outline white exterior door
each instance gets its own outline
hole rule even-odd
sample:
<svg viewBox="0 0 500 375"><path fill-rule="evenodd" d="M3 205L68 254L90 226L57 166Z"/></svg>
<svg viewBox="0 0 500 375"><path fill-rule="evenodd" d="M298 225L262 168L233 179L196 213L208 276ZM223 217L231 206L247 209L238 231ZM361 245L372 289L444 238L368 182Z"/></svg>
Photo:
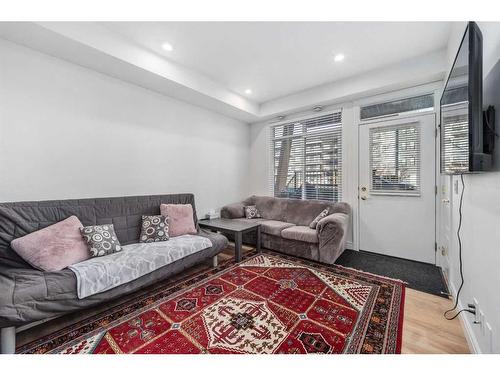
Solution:
<svg viewBox="0 0 500 375"><path fill-rule="evenodd" d="M359 130L359 246L362 250L434 264L435 260L435 114L422 115L388 120L382 120L361 124Z"/></svg>

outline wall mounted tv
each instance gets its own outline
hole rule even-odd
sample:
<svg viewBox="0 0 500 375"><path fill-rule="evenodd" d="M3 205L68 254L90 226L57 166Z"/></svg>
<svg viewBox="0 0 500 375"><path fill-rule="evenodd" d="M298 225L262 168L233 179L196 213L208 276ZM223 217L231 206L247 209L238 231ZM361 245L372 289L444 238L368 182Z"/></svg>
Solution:
<svg viewBox="0 0 500 375"><path fill-rule="evenodd" d="M441 173L448 174L458 174L489 171L492 167L492 154L494 138L490 135L494 133L494 110L492 106L483 113L483 48L481 31L475 22L469 22L462 40L443 92L440 103L441 113L440 135L441 155Z"/></svg>

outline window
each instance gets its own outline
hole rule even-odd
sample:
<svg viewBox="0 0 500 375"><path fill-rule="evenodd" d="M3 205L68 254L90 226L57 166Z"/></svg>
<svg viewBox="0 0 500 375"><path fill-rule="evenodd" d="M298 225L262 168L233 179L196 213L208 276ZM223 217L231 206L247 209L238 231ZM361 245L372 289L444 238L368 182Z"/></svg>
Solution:
<svg viewBox="0 0 500 375"><path fill-rule="evenodd" d="M394 126L374 128L370 129L370 159L371 181L371 194L395 193L400 194L418 195L420 191L420 130L417 124L406 124Z"/></svg>
<svg viewBox="0 0 500 375"><path fill-rule="evenodd" d="M341 111L330 114L280 125L273 127L271 133L271 149L273 168L273 173L271 179L271 189L275 197L282 197L300 199L315 199L337 201L341 200L342 162L342 121Z"/></svg>
<svg viewBox="0 0 500 375"><path fill-rule="evenodd" d="M434 94L428 94L420 96L376 104L361 107L360 112L360 120L366 120L384 116L390 116L397 115L401 113L431 111L434 109Z"/></svg>
<svg viewBox="0 0 500 375"><path fill-rule="evenodd" d="M444 173L464 173L469 171L469 135L468 118L467 114L460 114L460 111L447 111L447 114L443 111L441 131L442 132L441 159L441 171Z"/></svg>
<svg viewBox="0 0 500 375"><path fill-rule="evenodd" d="M469 129L468 106L468 86L463 86L447 90L443 95L441 111L441 173L450 173L452 174L465 173L469 171Z"/></svg>

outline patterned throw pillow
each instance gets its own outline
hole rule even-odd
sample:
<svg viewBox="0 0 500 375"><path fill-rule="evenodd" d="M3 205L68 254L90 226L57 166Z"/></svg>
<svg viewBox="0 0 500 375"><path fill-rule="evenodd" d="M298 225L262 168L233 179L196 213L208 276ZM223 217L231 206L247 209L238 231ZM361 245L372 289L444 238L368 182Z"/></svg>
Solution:
<svg viewBox="0 0 500 375"><path fill-rule="evenodd" d="M329 208L325 208L310 224L309 227L312 229L316 229L316 227L319 221L323 218L327 216L329 212Z"/></svg>
<svg viewBox="0 0 500 375"><path fill-rule="evenodd" d="M251 206L245 206L245 215L247 219L261 218L260 212L258 210L255 205Z"/></svg>
<svg viewBox="0 0 500 375"><path fill-rule="evenodd" d="M81 234L86 241L91 255L91 257L105 256L122 250L122 248L114 230L113 224L105 224L103 225L87 226L80 229Z"/></svg>
<svg viewBox="0 0 500 375"><path fill-rule="evenodd" d="M140 242L146 243L155 242L165 241L169 240L169 233L168 216L158 215L149 216L143 215L142 218L142 227L140 237Z"/></svg>

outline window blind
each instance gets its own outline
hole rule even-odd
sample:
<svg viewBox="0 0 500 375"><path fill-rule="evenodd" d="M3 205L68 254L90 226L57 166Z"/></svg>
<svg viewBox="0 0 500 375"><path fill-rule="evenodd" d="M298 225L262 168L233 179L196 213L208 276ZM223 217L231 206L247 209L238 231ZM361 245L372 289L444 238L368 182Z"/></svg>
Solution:
<svg viewBox="0 0 500 375"><path fill-rule="evenodd" d="M270 188L274 196L299 199L315 199L337 201L341 200L342 172L342 115L339 111L334 113L275 126L271 130L270 146L272 158L272 174L270 180Z"/></svg>
<svg viewBox="0 0 500 375"><path fill-rule="evenodd" d="M417 124L406 124L386 127L370 128L370 160L371 182L371 193L376 194L393 193L414 194L419 194L420 190L420 130Z"/></svg>
<svg viewBox="0 0 500 375"><path fill-rule="evenodd" d="M441 173L464 173L469 171L469 137L468 118L467 114L461 114L451 115L443 114L441 128Z"/></svg>

